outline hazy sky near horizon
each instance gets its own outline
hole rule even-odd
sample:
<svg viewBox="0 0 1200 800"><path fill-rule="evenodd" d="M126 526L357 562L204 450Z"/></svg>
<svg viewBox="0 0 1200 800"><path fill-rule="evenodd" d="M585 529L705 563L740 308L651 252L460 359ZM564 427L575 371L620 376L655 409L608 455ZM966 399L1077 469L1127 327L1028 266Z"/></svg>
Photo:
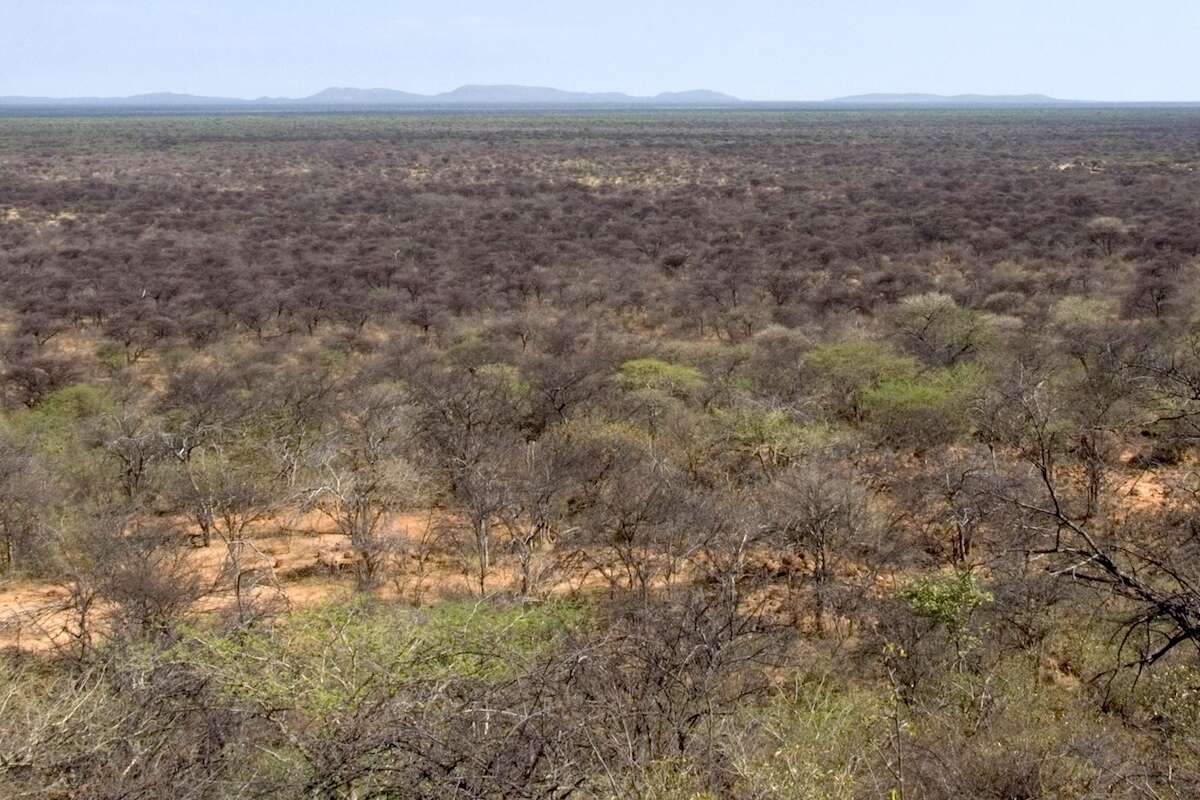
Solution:
<svg viewBox="0 0 1200 800"><path fill-rule="evenodd" d="M756 100L812 100L865 92L1043 93L1065 98L1103 100L1200 100L1200 3L1195 0L849 0L606 0L584 3L556 0L447 0L440 2L277 0L0 0L0 95L89 96L168 91L241 97L309 95L328 86L384 87L432 94L467 83L521 83L575 90L649 93L707 87Z"/></svg>

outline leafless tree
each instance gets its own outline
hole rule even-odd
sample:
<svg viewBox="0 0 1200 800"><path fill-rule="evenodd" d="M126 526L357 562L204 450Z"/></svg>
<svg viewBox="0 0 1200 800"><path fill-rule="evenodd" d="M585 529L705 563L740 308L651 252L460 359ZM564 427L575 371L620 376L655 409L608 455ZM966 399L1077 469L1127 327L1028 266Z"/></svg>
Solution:
<svg viewBox="0 0 1200 800"><path fill-rule="evenodd" d="M312 468L313 486L306 491L306 504L327 516L341 533L347 536L357 557L356 568L359 589L372 588L378 583L396 546L395 537L385 532L388 517L403 509L417 507L421 481L405 456L411 435L411 415L399 391L376 387L362 390L361 396L347 398L333 433L315 454L316 462Z"/></svg>
<svg viewBox="0 0 1200 800"><path fill-rule="evenodd" d="M1034 473L1036 490L1017 491L999 480L992 491L1024 515L1022 547L1029 559L1045 565L1050 574L1065 581L1078 582L1124 600L1129 605L1121 651L1132 648L1136 655L1128 664L1141 668L1152 665L1183 644L1200 649L1200 576L1196 572L1196 538L1189 521L1162 516L1142 525L1134 517L1113 523L1089 519L1088 504L1072 497L1068 446L1063 428L1056 423L1062 412L1056 397L1044 381L1014 384L1005 395L1011 413L1009 430L1015 435L1014 443Z"/></svg>
<svg viewBox="0 0 1200 800"><path fill-rule="evenodd" d="M567 533L568 506L577 478L572 449L569 443L549 433L538 441L528 443L507 455L508 473L505 501L498 510L497 516L518 562L519 574L518 595L523 598L536 598L562 564L564 554L554 549L559 537Z"/></svg>
<svg viewBox="0 0 1200 800"><path fill-rule="evenodd" d="M188 461L178 482L178 502L201 531L206 547L214 535L226 547L224 573L233 587L238 621L243 624L254 617L252 597L254 588L263 583L276 586L272 560L260 552L253 541L254 526L275 514L284 495L275 464L263 461L260 453L247 453L248 441L226 445L214 443L195 451Z"/></svg>
<svg viewBox="0 0 1200 800"><path fill-rule="evenodd" d="M48 511L53 507L58 489L53 475L39 461L29 447L19 445L0 436L0 575L22 566L36 570L39 561L44 561L49 541Z"/></svg>
<svg viewBox="0 0 1200 800"><path fill-rule="evenodd" d="M850 600L860 593L850 583L847 569L866 569L870 574L876 567L871 558L881 529L871 510L869 492L828 464L803 464L780 476L766 491L765 522L770 533L798 563L803 585L812 593L814 623L819 633L825 630L830 613L841 613L848 609Z"/></svg>

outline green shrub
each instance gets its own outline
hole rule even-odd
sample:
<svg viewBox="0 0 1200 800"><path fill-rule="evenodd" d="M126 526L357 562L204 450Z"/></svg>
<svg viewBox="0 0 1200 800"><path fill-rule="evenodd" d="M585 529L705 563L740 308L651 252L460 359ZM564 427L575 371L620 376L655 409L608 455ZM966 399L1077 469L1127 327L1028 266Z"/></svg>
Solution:
<svg viewBox="0 0 1200 800"><path fill-rule="evenodd" d="M79 423L99 417L116 409L116 403L103 389L87 384L76 384L56 391L50 394L31 410L14 416L12 420L18 428L37 437L53 439L66 435Z"/></svg>
<svg viewBox="0 0 1200 800"><path fill-rule="evenodd" d="M954 646L960 666L965 655L980 642L970 630L971 622L976 611L984 605L993 602L993 596L979 587L973 576L967 573L959 573L954 575L938 575L917 579L901 590L898 596L915 616L928 620L945 631L948 639Z"/></svg>
<svg viewBox="0 0 1200 800"><path fill-rule="evenodd" d="M790 415L783 410L740 408L717 411L714 416L718 427L718 435L724 442L724 449L731 449L741 457L758 460L764 469L785 466L802 452L804 444L803 429L793 421Z"/></svg>
<svg viewBox="0 0 1200 800"><path fill-rule="evenodd" d="M476 374L481 380L486 381L498 389L503 396L514 402L518 402L528 397L531 391L531 384L523 378L519 369L515 366L504 363L493 363L483 365L476 370Z"/></svg>
<svg viewBox="0 0 1200 800"><path fill-rule="evenodd" d="M888 380L862 394L862 415L879 439L891 445L928 446L951 442L969 430L971 401L976 397L985 377L983 369L975 364L962 364L949 369L939 370L920 376L909 376Z"/></svg>
<svg viewBox="0 0 1200 800"><path fill-rule="evenodd" d="M997 338L997 328L994 317L986 313L960 307L952 297L942 293L932 292L903 298L894 312L894 322L906 346L929 364L937 366L950 366L977 355L992 346Z"/></svg>
<svg viewBox="0 0 1200 800"><path fill-rule="evenodd" d="M884 382L914 377L921 367L915 359L898 353L888 345L867 340L828 343L814 348L805 355L805 365L813 374L825 402L835 416L854 421L861 421L863 394Z"/></svg>
<svg viewBox="0 0 1200 800"><path fill-rule="evenodd" d="M1075 335L1114 321L1116 317L1112 302L1106 299L1090 298L1073 295L1069 295L1056 302L1051 311L1051 318L1054 324L1068 335Z"/></svg>
<svg viewBox="0 0 1200 800"><path fill-rule="evenodd" d="M740 726L734 736L735 748L730 758L739 777L738 787L748 797L771 799L807 798L813 800L848 800L861 796L879 744L887 737L884 713L888 698L885 690L838 688L822 681L802 683L792 692L753 712L753 722L757 735L752 737Z"/></svg>
<svg viewBox="0 0 1200 800"><path fill-rule="evenodd" d="M449 363L458 367L477 368L485 365L504 361L506 353L501 343L494 336L486 336L478 331L466 331L455 340L446 350L446 358Z"/></svg>
<svg viewBox="0 0 1200 800"><path fill-rule="evenodd" d="M7 429L16 441L28 443L56 474L71 481L88 482L105 473L102 463L103 453L94 442L85 441L84 430L99 424L104 417L116 413L118 405L103 389L88 384L77 384L53 392L32 409L14 412L5 419Z"/></svg>
<svg viewBox="0 0 1200 800"><path fill-rule="evenodd" d="M392 608L360 599L291 614L269 629L221 635L196 632L169 653L168 659L193 667L214 680L231 697L266 707L291 708L310 713L344 709L367 697L365 687L400 686L413 681L440 680L500 681L509 675L525 661L551 647L584 621L580 607L556 602L530 609L519 607L496 609L480 604L443 604L420 610Z"/></svg>
<svg viewBox="0 0 1200 800"><path fill-rule="evenodd" d="M698 369L653 358L642 358L624 362L618 369L617 382L628 391L649 391L662 393L676 397L683 397L705 386L705 378Z"/></svg>
<svg viewBox="0 0 1200 800"><path fill-rule="evenodd" d="M964 631L975 611L983 605L992 602L991 594L980 589L973 576L964 572L950 576L939 575L917 579L900 591L899 596L914 614L927 619L945 628L954 635Z"/></svg>

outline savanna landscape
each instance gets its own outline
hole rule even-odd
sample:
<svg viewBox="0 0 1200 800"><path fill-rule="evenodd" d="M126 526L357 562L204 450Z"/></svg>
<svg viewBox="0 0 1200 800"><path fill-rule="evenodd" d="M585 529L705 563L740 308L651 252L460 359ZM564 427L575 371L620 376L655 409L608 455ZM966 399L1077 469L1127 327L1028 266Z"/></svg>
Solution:
<svg viewBox="0 0 1200 800"><path fill-rule="evenodd" d="M1196 798L1200 781L1200 109L618 111L0 115L0 797L105 799L464 798L830 799Z"/></svg>

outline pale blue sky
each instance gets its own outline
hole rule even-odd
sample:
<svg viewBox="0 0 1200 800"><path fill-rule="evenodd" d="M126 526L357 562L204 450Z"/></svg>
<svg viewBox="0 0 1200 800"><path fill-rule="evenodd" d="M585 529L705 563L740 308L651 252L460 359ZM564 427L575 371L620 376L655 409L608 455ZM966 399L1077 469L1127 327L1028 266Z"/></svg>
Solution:
<svg viewBox="0 0 1200 800"><path fill-rule="evenodd" d="M1040 92L1066 98L1105 100L1200 100L1200 0L789 0L519 0L415 2L371 0L0 0L0 95L118 95L165 90L230 96L307 95L331 85L391 88L422 92L446 91L464 83L526 83L576 90L613 90L641 94L704 87L752 99L818 99L865 92L1010 93Z"/></svg>

